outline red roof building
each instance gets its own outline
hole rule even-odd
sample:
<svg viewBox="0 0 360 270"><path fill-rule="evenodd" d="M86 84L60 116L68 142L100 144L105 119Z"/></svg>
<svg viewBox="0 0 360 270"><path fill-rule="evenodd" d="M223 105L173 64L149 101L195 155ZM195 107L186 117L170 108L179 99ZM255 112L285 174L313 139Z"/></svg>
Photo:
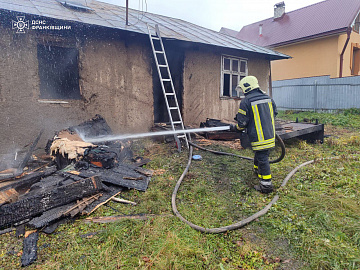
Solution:
<svg viewBox="0 0 360 270"><path fill-rule="evenodd" d="M338 77L356 75L360 75L360 49L359 20L360 0L327 0L287 13L285 11L285 2L277 3L274 8L274 17L270 18L245 26L238 32L230 29L222 28L220 32L227 34L260 46L271 48L288 55L292 56L292 59L279 61L273 64L273 80L277 80L316 76L329 75L332 77Z"/></svg>

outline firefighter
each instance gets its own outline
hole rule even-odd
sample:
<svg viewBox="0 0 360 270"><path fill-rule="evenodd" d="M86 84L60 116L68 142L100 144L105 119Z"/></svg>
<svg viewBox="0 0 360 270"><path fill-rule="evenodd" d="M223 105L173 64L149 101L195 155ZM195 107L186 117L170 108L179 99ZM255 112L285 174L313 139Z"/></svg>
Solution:
<svg viewBox="0 0 360 270"><path fill-rule="evenodd" d="M258 176L260 183L253 188L262 193L269 193L273 191L272 179L269 161L269 154L271 148L275 147L275 121L274 119L277 114L276 105L274 101L260 89L257 78L253 76L247 76L240 80L238 85L245 94L245 98L241 101L239 109L236 115L237 124L231 126L231 130L241 132L245 131L248 135L254 153L254 171Z"/></svg>

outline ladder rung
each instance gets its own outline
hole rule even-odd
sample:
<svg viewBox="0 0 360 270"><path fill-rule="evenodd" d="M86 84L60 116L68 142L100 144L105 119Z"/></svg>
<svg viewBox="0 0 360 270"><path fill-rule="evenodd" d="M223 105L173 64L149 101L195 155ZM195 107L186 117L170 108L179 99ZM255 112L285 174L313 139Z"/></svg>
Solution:
<svg viewBox="0 0 360 270"><path fill-rule="evenodd" d="M152 39L157 40L161 40L156 36L151 36Z"/></svg>
<svg viewBox="0 0 360 270"><path fill-rule="evenodd" d="M179 108L177 107L169 107L170 110L177 110Z"/></svg>
<svg viewBox="0 0 360 270"><path fill-rule="evenodd" d="M165 93L165 95L170 96L171 95L175 95L175 93Z"/></svg>
<svg viewBox="0 0 360 270"><path fill-rule="evenodd" d="M176 137L181 138L185 138L186 136L184 133L183 135L179 135Z"/></svg>
<svg viewBox="0 0 360 270"><path fill-rule="evenodd" d="M155 53L162 53L163 55L164 51L155 51Z"/></svg>
<svg viewBox="0 0 360 270"><path fill-rule="evenodd" d="M162 79L162 81L167 81L168 82L172 80L170 79Z"/></svg>
<svg viewBox="0 0 360 270"><path fill-rule="evenodd" d="M159 67L169 67L166 65L159 65Z"/></svg>
<svg viewBox="0 0 360 270"><path fill-rule="evenodd" d="M182 124L182 121L173 121L173 124Z"/></svg>

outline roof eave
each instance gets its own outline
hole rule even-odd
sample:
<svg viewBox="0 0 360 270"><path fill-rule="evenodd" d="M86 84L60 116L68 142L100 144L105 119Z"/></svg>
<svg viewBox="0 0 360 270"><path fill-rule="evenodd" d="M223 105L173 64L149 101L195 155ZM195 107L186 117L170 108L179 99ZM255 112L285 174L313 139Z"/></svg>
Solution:
<svg viewBox="0 0 360 270"><path fill-rule="evenodd" d="M227 49L241 51L246 53L253 54L261 55L270 60L270 61L275 60L279 60L291 58L292 57L285 54L279 52L275 52L274 54L258 52L245 50L237 48L232 48L224 46L217 45L191 41L184 40L172 38L162 37L163 40L172 42L174 41L178 42L182 42L190 44L207 46L216 47L224 49Z"/></svg>
<svg viewBox="0 0 360 270"><path fill-rule="evenodd" d="M274 44L271 44L266 47L271 48L273 48L272 49L277 47L284 46L296 43L312 40L313 39L326 37L343 33L347 31L348 27L344 27L339 29L333 30L326 32L305 37L297 39L291 40L286 41Z"/></svg>

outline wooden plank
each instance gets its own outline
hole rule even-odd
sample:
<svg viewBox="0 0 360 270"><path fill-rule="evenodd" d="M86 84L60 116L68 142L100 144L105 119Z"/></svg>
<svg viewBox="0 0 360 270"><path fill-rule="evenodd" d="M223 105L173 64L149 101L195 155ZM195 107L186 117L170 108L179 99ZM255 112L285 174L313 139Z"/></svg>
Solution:
<svg viewBox="0 0 360 270"><path fill-rule="evenodd" d="M95 200L99 198L102 194L100 193L101 194L96 194L88 198L85 198L79 202L75 203L71 203L67 205L54 208L47 211L42 214L42 215L31 220L28 224L29 225L35 228L42 228L61 218L66 216L69 215L72 217L81 212L84 208Z"/></svg>
<svg viewBox="0 0 360 270"><path fill-rule="evenodd" d="M134 205L138 205L136 204L138 203L127 200L119 198L113 197L112 200L119 203L129 204Z"/></svg>
<svg viewBox="0 0 360 270"><path fill-rule="evenodd" d="M101 206L105 204L111 200L114 197L121 193L122 189L121 187L112 186L106 188L106 192L104 192L102 196L97 200L88 205L81 213L81 214L85 215L89 215L92 213Z"/></svg>
<svg viewBox="0 0 360 270"><path fill-rule="evenodd" d="M46 211L59 206L65 205L69 203L97 193L103 189L101 179L97 176L81 180L68 185L58 187L50 191L45 192L41 192L29 198L23 199L11 204L4 205L0 207L0 228L3 227L9 226L22 220L37 216Z"/></svg>
<svg viewBox="0 0 360 270"><path fill-rule="evenodd" d="M99 168L89 168L88 170L84 170L80 172L79 176L84 177L91 177L95 175L100 175L104 183L109 183L113 185L130 188L136 189L142 191L146 191L147 188L150 181L150 177L148 177L135 171L131 167L125 166L121 166L119 167L115 167L110 170ZM129 178L137 179L139 180L129 180Z"/></svg>
<svg viewBox="0 0 360 270"><path fill-rule="evenodd" d="M57 170L55 166L54 166L43 169L44 170L40 171L34 172L30 174L26 175L15 182L12 182L11 184L4 186L0 188L0 191L5 190L11 188L13 188L18 192L25 190L29 188L35 183L39 181L44 177L46 177L56 172Z"/></svg>
<svg viewBox="0 0 360 270"><path fill-rule="evenodd" d="M85 219L85 223L88 223L92 222L97 223L110 223L128 219L147 220L148 218L155 217L160 217L158 216L165 217L172 217L175 215L168 214L163 215L147 214L139 214L137 215L125 215L113 216L101 217L87 218Z"/></svg>
<svg viewBox="0 0 360 270"><path fill-rule="evenodd" d="M0 192L0 207L3 204L7 203L11 203L16 201L19 195L17 191L15 189L11 188Z"/></svg>

